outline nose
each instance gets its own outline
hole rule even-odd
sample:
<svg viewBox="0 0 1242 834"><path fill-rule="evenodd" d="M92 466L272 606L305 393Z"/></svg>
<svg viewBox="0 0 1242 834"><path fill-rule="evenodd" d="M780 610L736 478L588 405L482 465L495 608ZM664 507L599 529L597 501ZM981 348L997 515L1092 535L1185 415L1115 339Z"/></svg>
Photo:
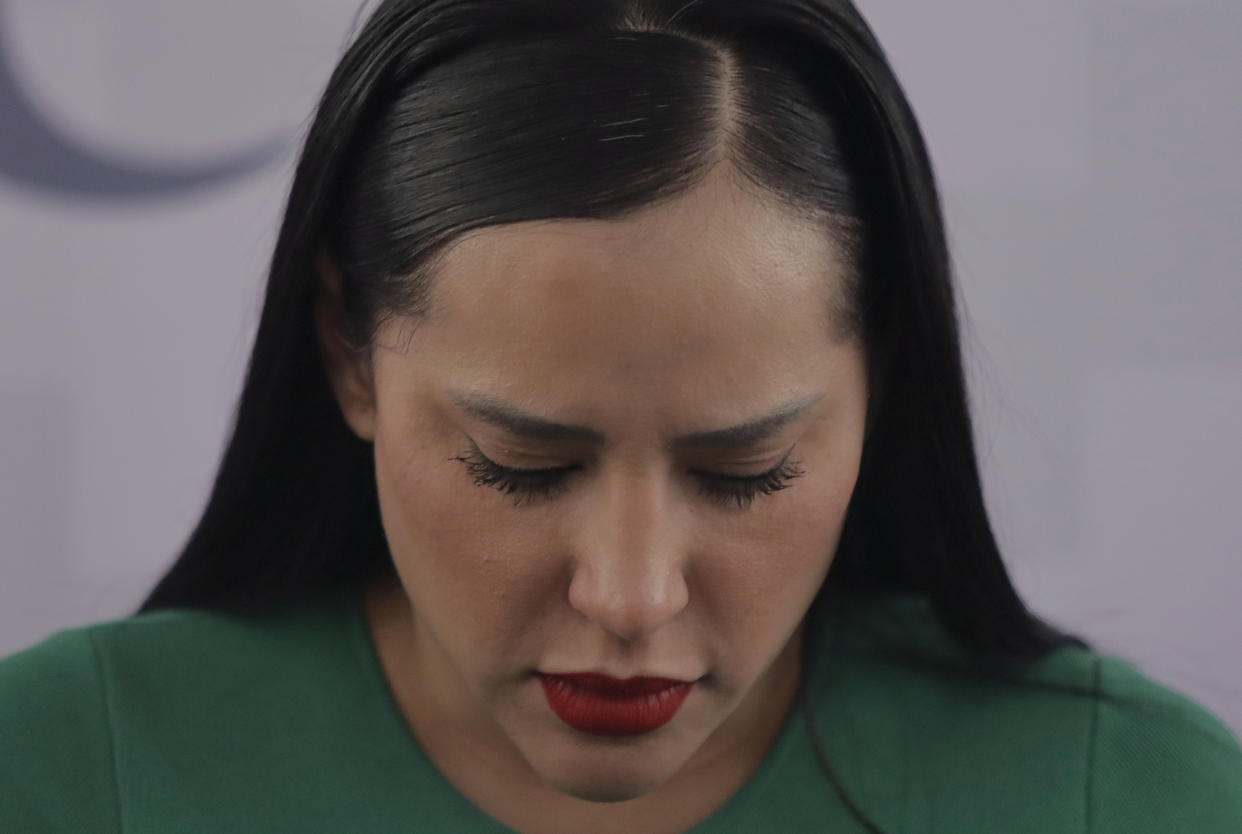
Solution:
<svg viewBox="0 0 1242 834"><path fill-rule="evenodd" d="M583 615L624 640L637 641L675 618L688 605L689 593L685 577L685 526L671 502L666 479L647 467L644 471L618 472L600 476L595 493L587 503L575 540L575 558L569 594L570 604Z"/></svg>

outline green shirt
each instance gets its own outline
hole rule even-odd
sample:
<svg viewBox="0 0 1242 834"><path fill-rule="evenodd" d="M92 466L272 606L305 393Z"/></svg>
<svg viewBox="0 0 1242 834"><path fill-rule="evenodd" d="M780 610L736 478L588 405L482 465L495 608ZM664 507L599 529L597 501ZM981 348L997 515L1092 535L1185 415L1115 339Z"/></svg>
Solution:
<svg viewBox="0 0 1242 834"><path fill-rule="evenodd" d="M395 705L370 639L357 589L346 589L264 618L176 609L56 633L38 645L0 661L0 831L18 834L181 834L359 832L509 832L456 791L426 758ZM1011 682L981 681L957 670L960 654L919 597L893 595L840 601L811 638L821 643L809 669L821 747L849 797L886 832L982 833L1071 832L1238 834L1242 831L1242 748L1224 725L1201 707L1144 677L1126 662L1074 648L1058 649ZM694 833L805 831L863 832L818 765L801 706L792 710L762 765L736 794ZM934 662L912 664L891 647L914 649Z"/></svg>

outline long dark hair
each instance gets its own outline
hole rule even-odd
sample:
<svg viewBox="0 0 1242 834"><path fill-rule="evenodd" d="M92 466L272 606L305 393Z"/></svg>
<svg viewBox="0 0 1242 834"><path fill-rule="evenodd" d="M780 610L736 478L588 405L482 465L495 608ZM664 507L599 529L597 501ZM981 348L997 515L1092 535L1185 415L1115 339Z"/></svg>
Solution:
<svg viewBox="0 0 1242 834"><path fill-rule="evenodd" d="M328 383L313 323L318 286L316 259L326 253L339 265L345 333L358 350L366 350L384 316L425 312L434 256L465 230L546 217L615 218L686 191L717 165L729 165L747 187L823 224L852 262L848 294L832 313L835 328L863 337L871 395L860 474L825 588L903 591L926 595L945 630L986 665L1021 663L1077 640L1045 624L1025 607L1007 575L984 505L961 357L955 296L937 187L921 133L884 53L850 0L385 0L374 12L332 74L306 138L271 265L263 311L234 426L206 510L177 561L151 592L139 611L173 607L255 610L393 569L379 518L372 448L348 430Z"/></svg>

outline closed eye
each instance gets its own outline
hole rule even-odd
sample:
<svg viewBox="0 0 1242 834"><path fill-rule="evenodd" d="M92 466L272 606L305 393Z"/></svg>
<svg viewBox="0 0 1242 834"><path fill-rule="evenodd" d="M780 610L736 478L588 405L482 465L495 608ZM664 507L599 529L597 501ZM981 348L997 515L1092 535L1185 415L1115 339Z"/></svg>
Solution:
<svg viewBox="0 0 1242 834"><path fill-rule="evenodd" d="M466 452L453 458L464 465L477 486L488 487L513 496L515 505L539 499L549 498L568 488L571 475L583 467L577 464L551 468L529 469L503 466L487 458L472 441L471 448ZM792 481L806 473L791 459L792 449L780 462L770 469L752 476L740 476L702 470L692 470L691 474L698 480L699 493L718 505L746 509L758 495L769 495L789 487Z"/></svg>

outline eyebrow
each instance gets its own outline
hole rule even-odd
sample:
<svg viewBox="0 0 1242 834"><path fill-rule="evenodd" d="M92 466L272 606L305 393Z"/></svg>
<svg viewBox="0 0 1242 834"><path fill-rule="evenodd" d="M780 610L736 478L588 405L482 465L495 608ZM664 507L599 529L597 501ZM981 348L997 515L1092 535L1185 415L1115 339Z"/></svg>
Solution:
<svg viewBox="0 0 1242 834"><path fill-rule="evenodd" d="M547 441L569 441L603 445L606 441L605 434L588 426L557 423L523 411L512 405L490 395L449 391L450 398L470 416L524 438ZM671 449L726 448L743 448L771 438L787 425L803 415L823 398L821 394L786 403L768 414L732 427L685 434L672 439L669 445Z"/></svg>

